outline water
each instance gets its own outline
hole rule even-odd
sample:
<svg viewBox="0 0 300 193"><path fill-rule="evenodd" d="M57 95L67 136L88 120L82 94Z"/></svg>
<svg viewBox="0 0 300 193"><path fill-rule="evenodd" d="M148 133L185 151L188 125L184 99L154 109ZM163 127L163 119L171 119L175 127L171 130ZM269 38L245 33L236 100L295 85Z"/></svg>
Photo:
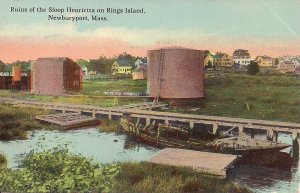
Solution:
<svg viewBox="0 0 300 193"><path fill-rule="evenodd" d="M15 168L18 166L18 162L29 152L33 149L39 151L43 149L51 149L60 146L67 146L70 152L92 158L95 162L104 163L118 162L135 161L143 161L147 160L153 155L159 151L159 149L144 145L138 144L133 142L125 135L120 135L101 133L95 128L85 129L62 132L56 131L34 131L30 139L28 140L18 140L6 142L4 141L0 141L0 153L3 153L8 159L9 168ZM292 171L286 171L263 168L255 168L248 166L240 166L232 170L232 174L229 179L236 183L247 187L253 191L259 193L296 193L300 192L299 185L300 180L299 167L300 163L296 161ZM285 143L291 144L291 136L284 134L280 134L278 140ZM258 135L255 138L261 138L266 136ZM288 152L291 150L287 149L284 151Z"/></svg>
<svg viewBox="0 0 300 193"><path fill-rule="evenodd" d="M300 193L300 160L295 160L291 171L281 170L262 167L246 166L238 166L232 170L232 174L229 179L239 184L248 188L256 193ZM278 141L283 143L292 144L292 140L290 135L286 134L279 133ZM261 139L265 139L267 137L264 135L256 135L255 138ZM291 150L291 148L287 148L281 151L289 153Z"/></svg>
<svg viewBox="0 0 300 193"><path fill-rule="evenodd" d="M18 140L6 142L4 141L0 141L0 152L6 156L8 160L8 167L13 168L17 167L20 160L28 153L33 149L40 151L43 149L50 149L61 146L67 146L70 152L83 155L83 156L91 158L96 162L104 163L134 161L143 161L147 160L159 150L149 146L134 144L124 135L109 134L105 133L100 133L98 129L93 128L91 129L86 129L63 132L55 131L34 131L31 138L28 140Z"/></svg>

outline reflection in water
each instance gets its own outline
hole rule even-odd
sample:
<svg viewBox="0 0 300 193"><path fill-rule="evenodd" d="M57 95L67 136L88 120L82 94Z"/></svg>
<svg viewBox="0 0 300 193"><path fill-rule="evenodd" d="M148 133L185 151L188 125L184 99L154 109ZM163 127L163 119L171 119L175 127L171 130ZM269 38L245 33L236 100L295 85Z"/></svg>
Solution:
<svg viewBox="0 0 300 193"><path fill-rule="evenodd" d="M79 130L69 131L64 132L54 131L37 131L33 132L32 137L28 140L19 140L7 142L0 141L0 153L5 154L8 159L9 167L17 167L20 160L33 149L40 151L43 149L51 149L60 146L66 146L70 152L83 155L83 156L91 158L96 162L105 163L131 161L141 161L148 160L152 155L156 153L159 149L132 141L125 135L121 135L101 133L96 129L83 129ZM294 193L299 192L299 164L296 160L292 171L285 171L247 165L237 165L230 173L229 179L237 183L245 186L258 193L269 193L273 192L280 193ZM291 139L289 135L279 134L279 141L290 144L291 144ZM289 152L291 150L286 148L285 152ZM262 138L265 136L255 136L258 138Z"/></svg>

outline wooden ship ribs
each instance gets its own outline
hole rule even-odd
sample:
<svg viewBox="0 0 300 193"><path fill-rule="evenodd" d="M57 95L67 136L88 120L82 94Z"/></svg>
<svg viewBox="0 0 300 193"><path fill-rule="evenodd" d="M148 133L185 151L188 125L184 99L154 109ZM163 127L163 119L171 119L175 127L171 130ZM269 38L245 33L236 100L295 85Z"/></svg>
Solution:
<svg viewBox="0 0 300 193"><path fill-rule="evenodd" d="M233 154L240 155L243 157L251 158L252 162L256 164L267 165L274 162L279 158L278 153L281 150L286 148L291 145L265 140L254 139L247 137L230 137L223 135L216 137L211 141L194 138L190 135L188 128L183 126L176 126L169 124L157 124L153 120L149 125L143 126L139 123L139 119L134 123L130 115L125 113L121 119L121 124L125 132L127 133L136 140L159 148L164 148L168 147L173 148L177 148L194 150ZM264 157L264 161L259 159ZM262 154L265 156L260 156Z"/></svg>

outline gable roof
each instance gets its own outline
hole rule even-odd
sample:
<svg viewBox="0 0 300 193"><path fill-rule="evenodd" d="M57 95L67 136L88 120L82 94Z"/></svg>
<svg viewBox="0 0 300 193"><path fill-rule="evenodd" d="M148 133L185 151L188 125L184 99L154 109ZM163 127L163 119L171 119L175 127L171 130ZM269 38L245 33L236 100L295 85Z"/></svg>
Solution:
<svg viewBox="0 0 300 193"><path fill-rule="evenodd" d="M66 57L51 57L47 58L39 58L35 61L52 61L59 62L63 62L68 58Z"/></svg>
<svg viewBox="0 0 300 193"><path fill-rule="evenodd" d="M218 52L217 52L214 57L216 59L220 59L227 54L219 52Z"/></svg>
<svg viewBox="0 0 300 193"><path fill-rule="evenodd" d="M128 60L123 59L121 60L116 60L115 62L120 66L131 66L130 61Z"/></svg>
<svg viewBox="0 0 300 193"><path fill-rule="evenodd" d="M274 60L274 58L264 55L265 56L257 56L257 58L260 57L264 60Z"/></svg>
<svg viewBox="0 0 300 193"><path fill-rule="evenodd" d="M140 60L141 62L146 63L147 63L147 59L145 58L137 58L136 62L137 61Z"/></svg>
<svg viewBox="0 0 300 193"><path fill-rule="evenodd" d="M65 62L66 61L68 60L72 62L73 63L78 64L69 58L67 57L50 57L48 58L39 58L36 60L31 62L31 64L46 65L48 65L50 63L55 63L59 65L63 65Z"/></svg>
<svg viewBox="0 0 300 193"><path fill-rule="evenodd" d="M240 49L238 49L234 51L233 56L245 56L250 57L250 55L248 51L249 50Z"/></svg>

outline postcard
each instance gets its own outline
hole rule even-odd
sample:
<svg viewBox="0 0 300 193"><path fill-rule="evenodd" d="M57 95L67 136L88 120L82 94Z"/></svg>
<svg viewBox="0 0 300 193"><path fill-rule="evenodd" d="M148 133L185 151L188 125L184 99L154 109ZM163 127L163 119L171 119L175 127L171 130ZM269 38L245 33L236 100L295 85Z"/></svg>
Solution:
<svg viewBox="0 0 300 193"><path fill-rule="evenodd" d="M300 130L300 0L172 0L109 0L0 0L0 192L76 192L131 193L293 193L300 192L299 136Z"/></svg>

